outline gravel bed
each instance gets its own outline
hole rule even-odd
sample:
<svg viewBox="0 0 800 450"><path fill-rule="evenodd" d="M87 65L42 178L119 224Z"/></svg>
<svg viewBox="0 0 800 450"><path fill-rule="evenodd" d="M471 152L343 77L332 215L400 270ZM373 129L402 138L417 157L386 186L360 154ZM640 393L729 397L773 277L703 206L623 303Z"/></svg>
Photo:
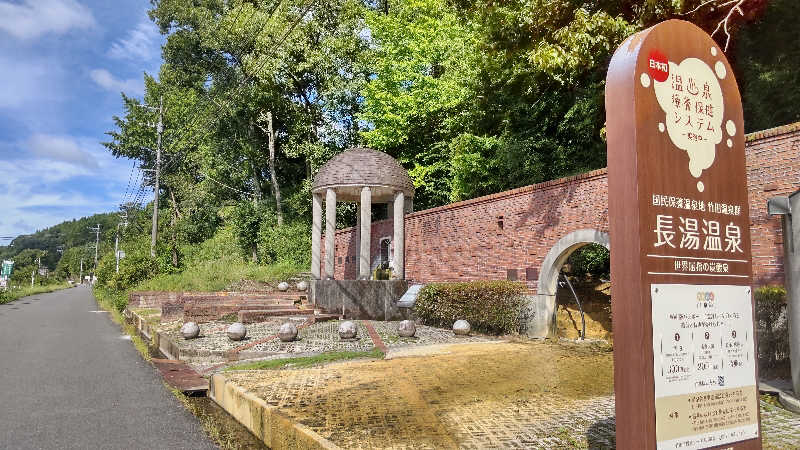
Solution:
<svg viewBox="0 0 800 450"><path fill-rule="evenodd" d="M387 347L392 348L411 346L439 344L461 343L484 342L494 340L491 338L479 335L463 336L455 336L452 330L438 328L417 324L416 327L416 333L414 337L408 338L398 336L397 331L400 321L373 321L371 323Z"/></svg>
<svg viewBox="0 0 800 450"><path fill-rule="evenodd" d="M298 339L292 342L283 342L275 338L248 348L247 352L282 354L289 356L299 354L311 354L335 351L368 351L375 347L363 321L356 320L358 332L355 340L340 340L338 330L341 321L336 320L317 323L298 330ZM231 341L227 336L225 331L229 323L219 321L199 324L201 332L198 338L186 340L180 335L181 321L162 324L160 330L168 336L181 350L208 351L223 353L236 348L277 334L281 325L290 320L298 326L304 323L305 318L276 318L269 321L247 325L247 337L242 341ZM397 335L398 321L369 321L388 348L393 348L439 344L483 342L494 340L484 336L456 337L451 330L421 325L417 325L416 337L402 338Z"/></svg>
<svg viewBox="0 0 800 450"><path fill-rule="evenodd" d="M256 345L250 350L260 352L269 352L293 354L298 353L319 353L333 351L370 351L374 346L366 328L361 321L355 321L358 331L356 340L340 340L338 330L341 320L316 323L306 328L298 330L298 340L291 342L283 342L278 339Z"/></svg>
<svg viewBox="0 0 800 450"><path fill-rule="evenodd" d="M246 338L241 341L233 341L228 338L225 330L231 323L221 322L212 322L199 324L201 334L198 338L187 340L180 335L179 323L177 327L171 326L164 330L171 340L182 350L227 351L276 334L283 323L290 320L299 326L305 319L296 320L284 318L258 323L246 324L247 332Z"/></svg>

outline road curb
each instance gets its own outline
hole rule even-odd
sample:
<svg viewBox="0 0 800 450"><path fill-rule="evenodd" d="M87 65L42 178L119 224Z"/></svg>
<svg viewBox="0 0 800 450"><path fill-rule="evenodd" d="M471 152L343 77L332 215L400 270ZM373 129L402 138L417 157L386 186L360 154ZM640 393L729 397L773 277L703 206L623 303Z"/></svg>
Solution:
<svg viewBox="0 0 800 450"><path fill-rule="evenodd" d="M281 412L277 407L269 405L264 401L228 379L223 374L213 374L209 381L209 387L208 396L216 403L267 445L270 449L296 449L309 450L314 449L339 450L339 447L307 427L294 421Z"/></svg>

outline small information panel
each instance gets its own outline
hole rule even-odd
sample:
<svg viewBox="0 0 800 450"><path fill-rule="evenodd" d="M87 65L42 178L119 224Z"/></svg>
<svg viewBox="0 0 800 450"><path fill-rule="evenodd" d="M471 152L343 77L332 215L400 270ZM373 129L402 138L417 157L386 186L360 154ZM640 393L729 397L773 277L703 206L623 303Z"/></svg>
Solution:
<svg viewBox="0 0 800 450"><path fill-rule="evenodd" d="M755 376L755 357L753 353L751 290L748 286L720 285L651 284L655 391L656 435L658 449L699 449L758 437L757 386Z"/></svg>

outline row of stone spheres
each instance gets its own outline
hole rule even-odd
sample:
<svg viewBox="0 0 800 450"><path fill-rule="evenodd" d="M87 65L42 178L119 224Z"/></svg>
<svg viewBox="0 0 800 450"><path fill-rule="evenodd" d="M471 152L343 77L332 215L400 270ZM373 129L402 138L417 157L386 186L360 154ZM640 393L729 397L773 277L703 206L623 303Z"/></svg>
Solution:
<svg viewBox="0 0 800 450"><path fill-rule="evenodd" d="M343 321L339 326L338 332L341 340L352 340L357 338L357 327L354 321ZM297 327L291 322L287 322L282 324L278 332L278 336L281 341L288 342L294 341L297 337L298 331ZM246 336L247 330L245 325L239 322L235 322L226 328L226 333L229 339L235 341L242 341ZM410 320L404 320L399 323L397 330L397 334L401 337L414 337L416 333L416 326L414 322ZM193 339L199 337L200 329L197 323L193 322L187 322L181 327L180 332L184 339ZM454 335L465 336L469 334L471 330L470 324L465 320L457 320L453 326Z"/></svg>

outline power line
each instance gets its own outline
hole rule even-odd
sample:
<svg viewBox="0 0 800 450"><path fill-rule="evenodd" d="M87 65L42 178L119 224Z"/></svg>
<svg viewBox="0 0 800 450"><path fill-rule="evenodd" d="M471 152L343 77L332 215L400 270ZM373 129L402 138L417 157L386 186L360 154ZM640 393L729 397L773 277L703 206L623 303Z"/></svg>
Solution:
<svg viewBox="0 0 800 450"><path fill-rule="evenodd" d="M288 37L307 14L314 2L315 1L311 0L306 5L302 12L294 22L287 29L279 41L272 40L272 49L274 54L285 42ZM253 34L253 37L249 45L255 45L259 36L261 35L274 16L275 12L279 9L284 0L278 0L270 11L267 18L263 23L257 33ZM216 121L220 121L219 113L233 116L232 112L229 107L227 111L221 111L217 102L210 98L209 92L204 89L199 90L205 98L209 101L205 104L211 104L217 111ZM245 78L239 85L246 85L264 66L269 61L266 57L251 73L247 73L243 65L240 66ZM206 178L229 189L248 195L253 195L251 194L226 185L215 180L204 173L199 172ZM231 27L235 25L241 15L243 8L242 4L233 21L228 28L227 38L233 33ZM201 113L199 104L195 104L194 111L192 111L194 117L199 118ZM225 93L232 100L236 99L238 93L236 89ZM258 8L254 6L252 11L246 21L249 22L257 12ZM200 138L204 139L211 135L212 132L209 126L209 130ZM134 203L138 205L140 201L141 187ZM174 164L180 158L177 158L169 162L165 169ZM217 26L215 32L219 31L222 26L222 19ZM142 188L144 187L144 175L142 172ZM194 139L196 144L201 139ZM228 165L230 168L235 170L232 166Z"/></svg>
<svg viewBox="0 0 800 450"><path fill-rule="evenodd" d="M129 177L125 192L124 196L123 194L123 199L122 204L124 204L128 197L129 192L131 185L132 178L136 168L136 160L133 160L133 165L129 174Z"/></svg>
<svg viewBox="0 0 800 450"><path fill-rule="evenodd" d="M219 185L231 190L250 196L253 196L253 194L248 192L242 191L238 189L232 187L218 181L209 176L205 173L199 170L198 169L198 173L199 173L204 177L209 180Z"/></svg>

